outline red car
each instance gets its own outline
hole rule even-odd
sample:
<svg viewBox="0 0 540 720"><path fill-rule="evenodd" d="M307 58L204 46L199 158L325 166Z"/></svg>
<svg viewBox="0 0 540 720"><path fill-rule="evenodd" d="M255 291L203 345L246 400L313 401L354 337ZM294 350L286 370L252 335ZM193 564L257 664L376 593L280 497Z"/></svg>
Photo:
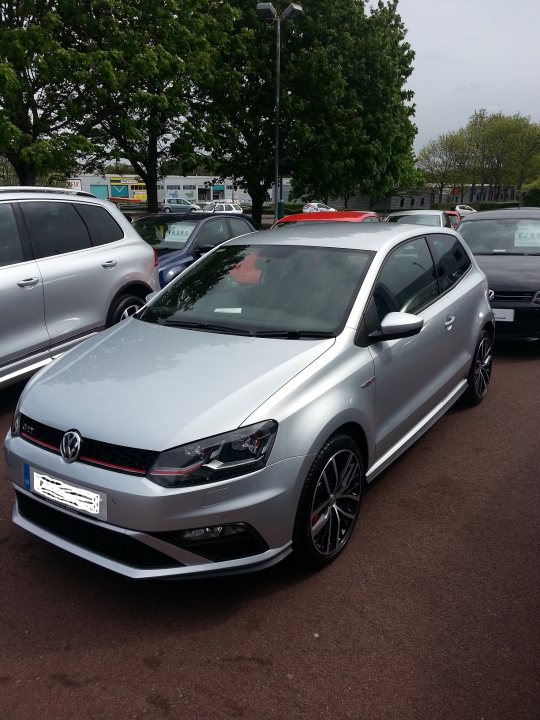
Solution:
<svg viewBox="0 0 540 720"><path fill-rule="evenodd" d="M289 225L293 223L297 224L316 221L329 221L333 222L337 221L348 222L381 222L380 218L375 212L367 211L336 211L332 212L300 213L285 216L272 225L272 229L278 226Z"/></svg>
<svg viewBox="0 0 540 720"><path fill-rule="evenodd" d="M453 229L455 229L461 220L461 216L460 216L459 212L451 210L445 210L446 214L449 216L452 226Z"/></svg>

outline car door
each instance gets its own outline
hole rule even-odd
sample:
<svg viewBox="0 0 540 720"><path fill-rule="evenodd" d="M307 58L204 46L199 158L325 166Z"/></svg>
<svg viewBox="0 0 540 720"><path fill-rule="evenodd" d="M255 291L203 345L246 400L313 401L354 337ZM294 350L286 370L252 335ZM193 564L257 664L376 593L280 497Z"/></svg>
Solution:
<svg viewBox="0 0 540 720"><path fill-rule="evenodd" d="M72 202L48 201L22 201L21 206L28 230L34 253L43 281L45 322L53 345L58 344L103 327L118 275L122 272L118 259L118 248L113 244L92 246L88 228Z"/></svg>
<svg viewBox="0 0 540 720"><path fill-rule="evenodd" d="M448 295L440 295L436 271L425 237L420 237L404 243L390 253L383 266L374 287L368 313L372 313L375 326L390 312L409 312L423 318L424 324L420 333L411 337L375 342L370 345L375 369L375 433L376 451L378 459L392 448L444 398L453 386L454 380L450 358L456 351L451 334L455 317L454 303Z"/></svg>
<svg viewBox="0 0 540 720"><path fill-rule="evenodd" d="M5 371L5 366L14 364L13 371L36 361L36 356L47 357L49 353L50 339L46 329L44 317L43 284L37 263L31 256L30 249L20 217L17 205L9 203L0 203L0 365Z"/></svg>

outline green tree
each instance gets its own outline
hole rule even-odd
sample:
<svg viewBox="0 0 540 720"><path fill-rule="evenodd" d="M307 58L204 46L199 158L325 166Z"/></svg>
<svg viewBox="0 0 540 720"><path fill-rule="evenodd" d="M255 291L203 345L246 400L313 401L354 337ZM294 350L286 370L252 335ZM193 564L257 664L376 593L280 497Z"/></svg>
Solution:
<svg viewBox="0 0 540 720"><path fill-rule="evenodd" d="M89 151L91 145L82 133L73 131L72 116L79 114L84 90L80 83L80 72L85 59L70 45L70 33L65 19L72 25L77 21L77 4L53 0L20 0L16 2L0 2L0 151L11 163L21 184L34 185L38 175L54 171L68 173L75 167L77 157Z"/></svg>
<svg viewBox="0 0 540 720"><path fill-rule="evenodd" d="M87 81L85 98L87 110L86 131L94 146L96 160L126 158L147 186L149 211L157 211L157 181L181 150L184 163L194 151L182 138L182 125L193 95L194 84L198 77L211 72L211 47L205 36L206 29L213 27L213 11L219 12L221 4L216 0L101 0L86 5L80 15L78 27L78 42L92 64Z"/></svg>
<svg viewBox="0 0 540 720"><path fill-rule="evenodd" d="M358 190L375 196L396 185L414 168L411 150L415 129L410 120L414 108L405 105L411 96L403 87L411 70L412 52L404 40L405 31L396 10L398 2L380 3L369 17L365 15L364 4L358 0L342 0L337 4L320 0L304 0L302 14L291 23L282 23L281 46L281 108L280 175L293 177L293 192L298 196L308 194L323 199L333 196L347 198ZM253 200L253 217L258 220L274 176L275 27L267 24L258 16L251 0L234 0L228 4L232 14L219 45L221 73L206 79L199 88L198 101L188 118L192 140L213 155L221 176L234 176L239 185L247 189ZM284 8L276 3L276 8L280 14Z"/></svg>

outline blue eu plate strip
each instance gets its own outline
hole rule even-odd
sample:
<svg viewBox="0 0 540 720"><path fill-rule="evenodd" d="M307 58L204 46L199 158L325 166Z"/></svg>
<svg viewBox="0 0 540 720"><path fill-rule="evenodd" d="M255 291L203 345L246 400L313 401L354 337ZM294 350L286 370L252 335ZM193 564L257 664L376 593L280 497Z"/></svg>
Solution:
<svg viewBox="0 0 540 720"><path fill-rule="evenodd" d="M30 476L30 469L29 465L25 463L24 465L23 463L23 473L24 487L27 491L31 489Z"/></svg>

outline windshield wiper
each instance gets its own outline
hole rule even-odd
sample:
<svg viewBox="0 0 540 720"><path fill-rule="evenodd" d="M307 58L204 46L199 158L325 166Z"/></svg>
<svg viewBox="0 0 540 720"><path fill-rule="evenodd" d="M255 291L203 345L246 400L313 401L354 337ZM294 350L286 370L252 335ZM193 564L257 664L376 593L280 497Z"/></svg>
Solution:
<svg viewBox="0 0 540 720"><path fill-rule="evenodd" d="M272 338L297 339L322 339L335 338L335 333L330 331L295 330L270 330L266 331L257 331L253 332L253 336L261 338Z"/></svg>
<svg viewBox="0 0 540 720"><path fill-rule="evenodd" d="M200 322L183 320L176 320L165 319L156 321L161 325L200 330L205 330L211 332L240 335L245 336L251 336L254 334L246 329L223 325Z"/></svg>

